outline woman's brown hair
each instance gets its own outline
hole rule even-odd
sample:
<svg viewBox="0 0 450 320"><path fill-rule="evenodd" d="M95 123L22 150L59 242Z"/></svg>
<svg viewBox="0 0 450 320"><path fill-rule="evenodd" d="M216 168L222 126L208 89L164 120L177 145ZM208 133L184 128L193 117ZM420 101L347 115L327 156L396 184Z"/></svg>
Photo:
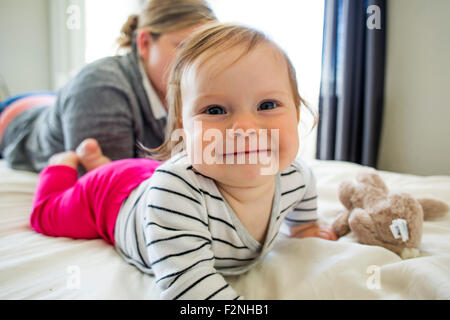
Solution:
<svg viewBox="0 0 450 320"><path fill-rule="evenodd" d="M215 15L206 2L202 0L149 0L146 6L139 15L131 15L121 29L121 34L117 41L120 49L131 49L137 32L141 30L146 30L155 38L164 33L179 30L194 25L216 20Z"/></svg>

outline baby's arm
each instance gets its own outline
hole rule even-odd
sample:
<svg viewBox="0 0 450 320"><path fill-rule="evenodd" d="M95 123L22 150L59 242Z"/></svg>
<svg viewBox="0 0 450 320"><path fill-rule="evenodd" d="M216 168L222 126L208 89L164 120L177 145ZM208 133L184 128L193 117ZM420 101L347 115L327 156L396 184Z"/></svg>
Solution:
<svg viewBox="0 0 450 320"><path fill-rule="evenodd" d="M303 166L306 188L305 194L298 204L295 207L292 212L287 215L285 222L289 228L289 233L291 237L301 238L310 237L318 237L329 240L337 240L337 237L332 228L328 226L318 225L317 222L318 218L317 209L317 201L318 197L316 187L316 179L312 170L308 166Z"/></svg>
<svg viewBox="0 0 450 320"><path fill-rule="evenodd" d="M156 281L162 292L161 299L235 299L240 297L226 282L222 275L217 272L214 267L215 257L212 247L212 237L208 228L208 218L201 193L192 181L187 182L186 176L182 177L179 172L162 172L157 170L152 178L152 183L146 195L146 203L148 207L145 217L145 236L149 257L152 263L151 267L155 274Z"/></svg>
<svg viewBox="0 0 450 320"><path fill-rule="evenodd" d="M332 227L326 226L321 226L314 222L302 224L295 226L290 229L291 237L301 238L312 237L317 237L322 238L328 240L337 240L337 236L334 231Z"/></svg>

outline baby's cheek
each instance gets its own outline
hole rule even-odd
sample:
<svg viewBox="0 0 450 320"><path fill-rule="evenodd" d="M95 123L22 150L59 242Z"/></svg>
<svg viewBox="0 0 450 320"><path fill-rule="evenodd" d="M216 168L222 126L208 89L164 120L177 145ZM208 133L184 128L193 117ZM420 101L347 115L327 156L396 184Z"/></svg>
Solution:
<svg viewBox="0 0 450 320"><path fill-rule="evenodd" d="M281 131L284 133L280 136L279 147L280 167L287 167L294 161L297 156L299 148L299 139L297 131L289 131Z"/></svg>
<svg viewBox="0 0 450 320"><path fill-rule="evenodd" d="M187 127L187 125L184 129L185 137L184 135L186 151L190 160L197 163L201 160L203 143L202 145L202 130L198 130L198 128L194 128L193 126Z"/></svg>

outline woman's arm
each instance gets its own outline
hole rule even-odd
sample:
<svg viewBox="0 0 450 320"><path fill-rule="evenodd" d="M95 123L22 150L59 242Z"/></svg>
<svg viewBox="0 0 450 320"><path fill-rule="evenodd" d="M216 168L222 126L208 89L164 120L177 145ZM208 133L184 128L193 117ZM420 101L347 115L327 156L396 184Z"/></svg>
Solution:
<svg viewBox="0 0 450 320"><path fill-rule="evenodd" d="M104 154L111 159L115 160L135 157L135 140L133 120L129 105L128 99L124 93L117 89L112 87L93 87L74 93L66 99L60 115L61 119L65 150L75 150L78 145L86 138L93 138L97 140Z"/></svg>

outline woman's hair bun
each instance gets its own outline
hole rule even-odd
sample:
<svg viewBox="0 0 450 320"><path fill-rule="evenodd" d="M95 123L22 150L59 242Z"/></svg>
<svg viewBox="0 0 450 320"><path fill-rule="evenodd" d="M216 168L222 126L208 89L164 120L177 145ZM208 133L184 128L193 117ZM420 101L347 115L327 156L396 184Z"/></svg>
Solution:
<svg viewBox="0 0 450 320"><path fill-rule="evenodd" d="M119 47L130 47L132 44L134 33L137 30L139 21L139 16L135 14L129 16L126 22L123 26L121 30L121 34L117 41L119 45Z"/></svg>

